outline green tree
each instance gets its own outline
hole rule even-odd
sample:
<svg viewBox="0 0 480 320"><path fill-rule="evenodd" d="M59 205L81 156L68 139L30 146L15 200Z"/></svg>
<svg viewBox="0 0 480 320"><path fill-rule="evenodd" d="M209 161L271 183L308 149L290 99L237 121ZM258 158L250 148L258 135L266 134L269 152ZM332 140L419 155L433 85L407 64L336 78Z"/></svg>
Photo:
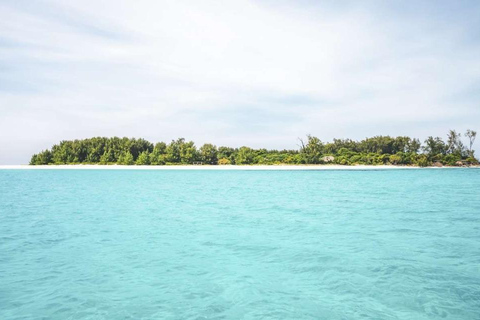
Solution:
<svg viewBox="0 0 480 320"><path fill-rule="evenodd" d="M166 152L167 145L163 142L159 142L155 144L153 151L155 151L159 153L160 154L165 154Z"/></svg>
<svg viewBox="0 0 480 320"><path fill-rule="evenodd" d="M425 145L423 148L425 153L426 153L431 157L440 154L444 155L446 152L447 148L445 144L441 138L439 137L433 138L435 137L429 136L425 141Z"/></svg>
<svg viewBox="0 0 480 320"><path fill-rule="evenodd" d="M50 150L45 150L37 154L33 155L32 158L30 162L30 164L35 165L47 165L53 163L52 156L52 154Z"/></svg>
<svg viewBox="0 0 480 320"><path fill-rule="evenodd" d="M150 164L155 165L164 165L166 162L167 155L166 157L167 145L163 142L158 142L160 143L156 143L154 148L152 152L151 152L149 156L149 160Z"/></svg>
<svg viewBox="0 0 480 320"><path fill-rule="evenodd" d="M244 146L240 148L239 149L236 155L235 162L235 163L240 165L251 164L253 163L253 160L255 155L252 149Z"/></svg>
<svg viewBox="0 0 480 320"><path fill-rule="evenodd" d="M233 148L222 146L218 148L217 158L222 159L220 158L228 159L230 162L230 164L235 164L235 155L236 151L239 151Z"/></svg>
<svg viewBox="0 0 480 320"><path fill-rule="evenodd" d="M38 156L37 154L33 154L30 160L29 165L36 165Z"/></svg>
<svg viewBox="0 0 480 320"><path fill-rule="evenodd" d="M410 137L402 136L398 136L400 137L393 138L392 148L390 149L388 153L391 154L395 154L399 152L407 152L409 146L411 142L411 138Z"/></svg>
<svg viewBox="0 0 480 320"><path fill-rule="evenodd" d="M159 152L158 150L154 149L152 153L150 153L149 158L150 156L150 160L149 160L151 165L164 165L166 162L166 155Z"/></svg>
<svg viewBox="0 0 480 320"><path fill-rule="evenodd" d="M469 129L468 128L464 136L468 137L469 141L469 147L468 152L469 150L469 156L472 158L474 158L474 151L472 148L476 138L477 132Z"/></svg>
<svg viewBox="0 0 480 320"><path fill-rule="evenodd" d="M145 151L152 152L153 148L153 144L148 141L144 139L137 139L131 138L128 144L128 150L132 155L135 161L141 153Z"/></svg>
<svg viewBox="0 0 480 320"><path fill-rule="evenodd" d="M460 154L456 153L449 153L451 154L447 154L444 158L444 164L448 165L449 166L453 166L457 165L457 162L461 160L462 160L462 158Z"/></svg>
<svg viewBox="0 0 480 320"><path fill-rule="evenodd" d="M389 157L389 162L394 165L397 165L402 163L402 157L401 155L397 153L398 154L392 155Z"/></svg>
<svg viewBox="0 0 480 320"><path fill-rule="evenodd" d="M182 145L186 142L184 138L180 138L176 140L172 140L170 144L166 147L166 158L168 162L173 163L180 163L181 161L181 154L180 150Z"/></svg>
<svg viewBox="0 0 480 320"><path fill-rule="evenodd" d="M416 153L418 153L421 147L421 144L419 139L411 139L407 145L406 151L404 152L412 153L418 154Z"/></svg>
<svg viewBox="0 0 480 320"><path fill-rule="evenodd" d="M198 154L195 146L193 142L189 141L184 143L180 145L180 153L181 163L186 164L193 164L198 158Z"/></svg>
<svg viewBox="0 0 480 320"><path fill-rule="evenodd" d="M361 152L368 153L387 154L391 154L396 152L394 149L394 144L395 140L389 136L375 136L375 137L363 139L360 143L360 148Z"/></svg>
<svg viewBox="0 0 480 320"><path fill-rule="evenodd" d="M350 139L333 139L333 143L328 143L324 145L323 153L325 154L329 154L333 155L337 153L340 149L344 148L349 150L353 152L359 152L359 143Z"/></svg>
<svg viewBox="0 0 480 320"><path fill-rule="evenodd" d="M212 165L217 164L218 159L217 156L217 149L215 145L209 144L204 144L200 149L200 156L201 160L203 163Z"/></svg>
<svg viewBox="0 0 480 320"><path fill-rule="evenodd" d="M423 155L419 155L417 159L416 164L421 167L426 167L431 165L431 162L426 155L422 154Z"/></svg>
<svg viewBox="0 0 480 320"><path fill-rule="evenodd" d="M128 151L127 151L123 153L119 156L117 163L121 165L132 165L135 163L134 160L133 155Z"/></svg>
<svg viewBox="0 0 480 320"><path fill-rule="evenodd" d="M458 133L454 130L450 130L448 134L447 145L447 153L453 154L454 153L459 154L457 155L462 155L464 151L464 147L462 142L460 133Z"/></svg>
<svg viewBox="0 0 480 320"><path fill-rule="evenodd" d="M122 164L129 165L133 165L134 163L134 159L133 155L129 152L126 152L124 156L124 163Z"/></svg>
<svg viewBox="0 0 480 320"><path fill-rule="evenodd" d="M103 164L115 163L115 159L112 151L110 150L108 150L104 152L100 159L100 163Z"/></svg>
<svg viewBox="0 0 480 320"><path fill-rule="evenodd" d="M447 144L439 137L428 137L422 147L419 140L403 136L394 137L386 136L377 136L365 139L359 142L348 139L334 139L329 143L324 143L316 137L308 135L306 143L301 139L300 150L282 150L252 149L248 147L232 148L223 146L218 148L211 144L205 144L198 151L192 141L187 142L182 138L173 141L167 145L161 142L154 144L144 139L111 137L96 137L79 140L64 140L52 146L51 150L45 150L32 156L29 164L52 164L97 163L106 164L110 163L129 164L133 163L159 165L168 164L191 164L198 160L210 164L224 163L239 164L312 164L323 163L325 156L333 156L333 162L340 164L366 164L379 165L388 163L417 165L425 163L423 156L426 156L429 163L434 162L441 162L447 164L455 164L459 161L471 163L477 163L474 154L473 146L476 136L476 132L468 129L465 135L470 141L465 148L457 131L451 130L448 135ZM423 155L418 155L419 150L423 151Z"/></svg>
<svg viewBox="0 0 480 320"><path fill-rule="evenodd" d="M51 150L52 158L53 163L58 164L62 164L73 163L75 159L75 156L73 152L72 146L72 142L70 141L65 141L65 140L60 142L60 144L56 145L53 146Z"/></svg>
<svg viewBox="0 0 480 320"><path fill-rule="evenodd" d="M148 151L142 151L144 152L140 153L135 163L138 165L149 165L150 163L150 155Z"/></svg>
<svg viewBox="0 0 480 320"><path fill-rule="evenodd" d="M301 152L304 156L307 164L317 164L321 162L322 155L324 147L323 142L322 144L321 140L316 137L309 135L307 137L307 141L306 145L300 138L301 146Z"/></svg>

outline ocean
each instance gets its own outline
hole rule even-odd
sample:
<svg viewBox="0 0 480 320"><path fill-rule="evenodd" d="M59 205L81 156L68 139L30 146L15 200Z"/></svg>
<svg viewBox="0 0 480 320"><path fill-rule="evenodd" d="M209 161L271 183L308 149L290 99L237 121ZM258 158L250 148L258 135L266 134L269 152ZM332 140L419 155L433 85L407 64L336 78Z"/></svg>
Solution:
<svg viewBox="0 0 480 320"><path fill-rule="evenodd" d="M171 170L167 171L113 170L0 170L0 319L365 319L480 319L480 169L461 169L286 171Z"/></svg>

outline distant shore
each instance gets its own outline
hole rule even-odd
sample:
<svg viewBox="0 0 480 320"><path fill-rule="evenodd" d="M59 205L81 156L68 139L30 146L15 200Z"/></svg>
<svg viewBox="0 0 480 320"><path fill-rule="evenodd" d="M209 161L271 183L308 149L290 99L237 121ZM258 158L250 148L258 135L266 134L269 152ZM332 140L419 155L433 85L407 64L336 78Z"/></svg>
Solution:
<svg viewBox="0 0 480 320"><path fill-rule="evenodd" d="M230 170L251 171L268 170L270 171L281 170L287 171L304 170L368 170L417 169L425 169L417 166L380 165L353 165L349 166L343 165L157 165L70 165L0 165L0 170L4 169L25 170L112 170ZM453 167L446 166L442 167L424 167L427 168L439 169L454 168L466 168L464 167ZM480 166L471 166L467 168L480 168Z"/></svg>

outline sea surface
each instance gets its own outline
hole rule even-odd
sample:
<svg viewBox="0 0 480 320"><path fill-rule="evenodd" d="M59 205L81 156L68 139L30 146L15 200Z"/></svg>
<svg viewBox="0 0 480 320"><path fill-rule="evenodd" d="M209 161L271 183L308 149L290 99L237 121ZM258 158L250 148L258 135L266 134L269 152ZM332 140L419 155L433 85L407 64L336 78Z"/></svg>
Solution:
<svg viewBox="0 0 480 320"><path fill-rule="evenodd" d="M200 171L75 170L0 170L0 319L384 319L480 319L480 169L419 169L414 170L304 171Z"/></svg>

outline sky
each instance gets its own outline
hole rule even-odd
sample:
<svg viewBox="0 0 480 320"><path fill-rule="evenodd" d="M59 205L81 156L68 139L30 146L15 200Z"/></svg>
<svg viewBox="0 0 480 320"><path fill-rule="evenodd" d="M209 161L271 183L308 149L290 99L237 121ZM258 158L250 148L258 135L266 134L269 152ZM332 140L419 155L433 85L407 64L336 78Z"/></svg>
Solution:
<svg viewBox="0 0 480 320"><path fill-rule="evenodd" d="M141 137L154 142L171 140L180 137L195 141L198 146L206 142L218 145L297 149L298 138L311 134L326 142L334 138L360 139L377 135L405 135L424 139L431 135L445 138L449 128L464 133L468 128L480 131L480 1L342 1L274 0L248 1L202 1L90 0L66 1L0 0L0 164L27 164L31 155L64 140L102 136Z"/></svg>

